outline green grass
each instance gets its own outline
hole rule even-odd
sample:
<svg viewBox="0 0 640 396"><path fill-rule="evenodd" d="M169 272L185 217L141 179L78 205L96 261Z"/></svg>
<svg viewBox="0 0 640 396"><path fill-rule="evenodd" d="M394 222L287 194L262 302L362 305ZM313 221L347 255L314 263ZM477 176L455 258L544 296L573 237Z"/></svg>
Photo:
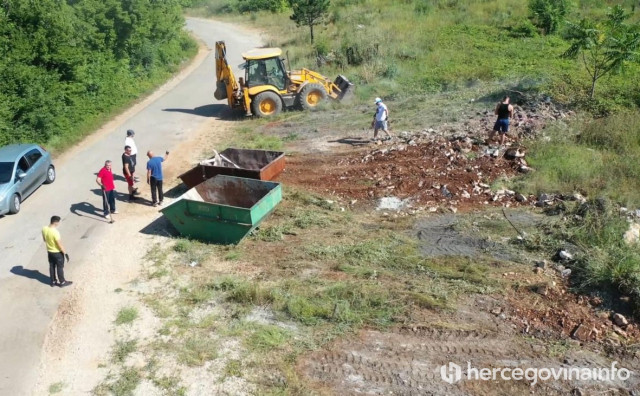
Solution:
<svg viewBox="0 0 640 396"><path fill-rule="evenodd" d="M225 145L228 147L252 149L258 149L276 151L282 150L283 146L283 139L276 136L269 135L258 131L254 128L250 126L241 126L237 128L236 127L234 137ZM288 137L287 141L291 141L292 139ZM274 121L271 117L268 121Z"/></svg>
<svg viewBox="0 0 640 396"><path fill-rule="evenodd" d="M574 205L568 208L567 221L551 221L527 242L527 248L544 251L550 256L569 242L576 246L577 251L572 252L575 256L575 261L567 264L573 271L571 277L572 284L578 291L603 296L606 303L616 302L619 294L631 297L631 308L635 310L636 315L640 315L640 252L637 247L628 245L621 239L628 226L626 219L619 215L617 206L604 199L588 201L585 205Z"/></svg>
<svg viewBox="0 0 640 396"><path fill-rule="evenodd" d="M202 366L205 362L217 358L218 354L218 342L206 335L196 334L187 337L181 345L177 355L180 362L189 366Z"/></svg>
<svg viewBox="0 0 640 396"><path fill-rule="evenodd" d="M276 326L266 325L253 325L254 328L252 333L247 340L247 344L251 350L256 350L262 352L266 352L280 347L286 343L291 341L291 334L287 331Z"/></svg>
<svg viewBox="0 0 640 396"><path fill-rule="evenodd" d="M626 206L640 206L640 180L637 176L640 172L640 142L636 132L640 126L640 111L634 111L614 115L598 120L578 120L569 125L569 129L557 127L548 132L551 141L538 140L530 142L529 154L526 159L536 171L516 182L515 188L527 193L570 193L581 191L589 196L607 196Z"/></svg>
<svg viewBox="0 0 640 396"><path fill-rule="evenodd" d="M117 315L115 322L116 325L129 324L133 322L134 320L138 318L138 312L137 308L133 307L125 307L120 310Z"/></svg>
<svg viewBox="0 0 640 396"><path fill-rule="evenodd" d="M131 340L123 340L125 341L120 340L116 341L114 349L113 347L111 361L115 363L124 363L126 359L129 355L137 350L137 342L136 338Z"/></svg>
<svg viewBox="0 0 640 396"><path fill-rule="evenodd" d="M231 377L242 377L242 362L239 360L232 359L227 362L225 366L224 373L224 378Z"/></svg>
<svg viewBox="0 0 640 396"><path fill-rule="evenodd" d="M128 396L132 395L139 384L141 380L141 374L136 368L125 368L120 374L118 378L113 382L100 389L100 391L95 393L102 395L111 394L115 396Z"/></svg>
<svg viewBox="0 0 640 396"><path fill-rule="evenodd" d="M49 394L55 394L59 393L64 389L65 385L65 383L63 382L58 382L51 384L48 389Z"/></svg>
<svg viewBox="0 0 640 396"><path fill-rule="evenodd" d="M186 394L187 389L180 385L180 378L175 376L164 376L159 378L153 377L152 381L155 386L171 395L182 396Z"/></svg>

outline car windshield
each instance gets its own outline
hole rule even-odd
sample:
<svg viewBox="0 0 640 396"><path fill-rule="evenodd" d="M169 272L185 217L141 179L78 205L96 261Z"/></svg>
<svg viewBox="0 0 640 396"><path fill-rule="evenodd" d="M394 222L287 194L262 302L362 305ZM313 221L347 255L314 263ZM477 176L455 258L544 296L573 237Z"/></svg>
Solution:
<svg viewBox="0 0 640 396"><path fill-rule="evenodd" d="M0 184L8 183L12 178L12 174L14 162L0 162Z"/></svg>

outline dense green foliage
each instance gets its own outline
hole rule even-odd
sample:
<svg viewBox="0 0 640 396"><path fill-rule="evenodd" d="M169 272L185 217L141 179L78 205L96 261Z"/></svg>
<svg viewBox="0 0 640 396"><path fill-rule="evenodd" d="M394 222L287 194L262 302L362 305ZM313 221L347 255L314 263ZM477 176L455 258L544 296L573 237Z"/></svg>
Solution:
<svg viewBox="0 0 640 396"><path fill-rule="evenodd" d="M239 0L237 4L237 10L240 12L251 12L264 11L277 12L284 11L287 6L286 0Z"/></svg>
<svg viewBox="0 0 640 396"><path fill-rule="evenodd" d="M577 57L582 54L582 61L591 79L590 98L594 97L596 84L598 80L609 73L621 71L628 62L640 62L640 23L631 24L627 23L631 15L625 12L621 6L617 5L607 14L607 19L599 24L585 18L578 24L570 24L570 29L566 37L571 41L571 45L564 55L571 57Z"/></svg>
<svg viewBox="0 0 640 396"><path fill-rule="evenodd" d="M195 49L195 44L182 30L183 21L181 3L177 0L150 1L146 0L65 0L4 0L0 13L0 145L14 142L27 141L64 146L79 138L83 130L160 82Z"/></svg>
<svg viewBox="0 0 640 396"><path fill-rule="evenodd" d="M570 4L568 0L529 0L529 16L533 23L546 34L555 33L563 23L568 12Z"/></svg>

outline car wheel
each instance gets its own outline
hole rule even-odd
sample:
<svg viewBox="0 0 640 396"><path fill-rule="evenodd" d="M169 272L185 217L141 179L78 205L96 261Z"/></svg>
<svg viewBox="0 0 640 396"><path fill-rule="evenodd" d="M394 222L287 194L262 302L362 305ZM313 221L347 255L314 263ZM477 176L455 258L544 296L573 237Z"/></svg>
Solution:
<svg viewBox="0 0 640 396"><path fill-rule="evenodd" d="M46 179L44 183L47 184L49 184L54 182L56 177L56 173L55 169L53 165L52 166L51 164L47 170Z"/></svg>
<svg viewBox="0 0 640 396"><path fill-rule="evenodd" d="M18 194L14 194L11 198L9 205L9 211L11 214L15 214L19 212L20 210L21 204L21 200L19 195Z"/></svg>

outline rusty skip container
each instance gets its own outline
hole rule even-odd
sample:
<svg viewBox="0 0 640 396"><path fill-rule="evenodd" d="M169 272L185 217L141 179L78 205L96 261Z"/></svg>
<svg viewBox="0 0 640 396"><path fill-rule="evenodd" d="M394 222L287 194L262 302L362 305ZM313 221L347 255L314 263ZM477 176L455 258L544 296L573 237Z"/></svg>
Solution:
<svg viewBox="0 0 640 396"><path fill-rule="evenodd" d="M171 223L183 236L221 244L234 244L239 242L265 218L276 206L282 200L282 190L279 183L222 175L218 175L199 184L185 193L177 200L161 210Z"/></svg>
<svg viewBox="0 0 640 396"><path fill-rule="evenodd" d="M222 160L222 166L206 165L198 164L193 168L179 176L187 187L192 188L206 180L218 175L225 175L262 180L271 180L277 176L285 167L285 152L248 149L228 148L219 153ZM210 158L211 162L215 157Z"/></svg>

